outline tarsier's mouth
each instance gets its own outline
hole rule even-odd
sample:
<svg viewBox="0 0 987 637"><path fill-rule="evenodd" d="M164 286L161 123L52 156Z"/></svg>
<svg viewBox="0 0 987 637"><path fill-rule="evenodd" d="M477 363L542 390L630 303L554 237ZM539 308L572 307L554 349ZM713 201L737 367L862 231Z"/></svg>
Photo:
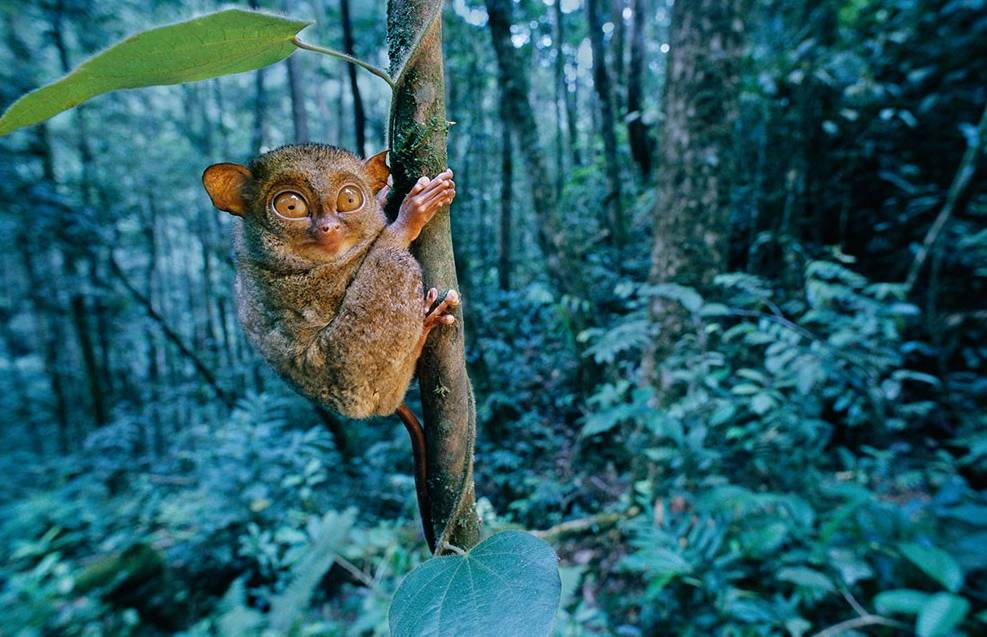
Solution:
<svg viewBox="0 0 987 637"><path fill-rule="evenodd" d="M321 237L317 239L310 239L304 242L301 246L304 251L308 253L309 257L318 260L329 258L337 258L342 256L352 248L356 242L354 238L339 234L328 237Z"/></svg>

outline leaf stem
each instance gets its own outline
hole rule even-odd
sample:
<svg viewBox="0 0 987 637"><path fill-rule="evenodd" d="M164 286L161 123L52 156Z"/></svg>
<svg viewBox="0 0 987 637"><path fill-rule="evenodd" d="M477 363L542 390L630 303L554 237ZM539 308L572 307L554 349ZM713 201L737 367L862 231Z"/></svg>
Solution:
<svg viewBox="0 0 987 637"><path fill-rule="evenodd" d="M385 71L373 65L354 57L339 51L307 43L301 40L297 36L291 39L298 48L312 51L340 59L360 67L384 80L392 90L395 88L395 83Z"/></svg>
<svg viewBox="0 0 987 637"><path fill-rule="evenodd" d="M868 614L838 623L814 634L812 637L833 637L854 629L872 625L878 625L896 628L903 630L910 630L910 626L901 622L885 618L878 615Z"/></svg>
<svg viewBox="0 0 987 637"><path fill-rule="evenodd" d="M447 550L460 556L464 556L468 553L459 547L448 543L442 543L436 551L436 555L438 555L442 552Z"/></svg>

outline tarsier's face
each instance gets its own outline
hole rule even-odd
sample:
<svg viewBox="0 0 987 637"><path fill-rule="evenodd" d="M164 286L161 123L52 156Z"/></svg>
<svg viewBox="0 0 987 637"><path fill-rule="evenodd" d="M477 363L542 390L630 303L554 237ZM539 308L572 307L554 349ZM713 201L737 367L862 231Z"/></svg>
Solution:
<svg viewBox="0 0 987 637"><path fill-rule="evenodd" d="M217 207L242 217L248 237L262 245L274 244L285 247L292 255L314 263L330 262L344 256L355 247L371 241L384 227L386 219L376 195L386 183L387 170L382 153L363 161L345 151L324 145L286 146L260 156L247 168L234 164L218 164L207 169L203 179L207 190Z"/></svg>

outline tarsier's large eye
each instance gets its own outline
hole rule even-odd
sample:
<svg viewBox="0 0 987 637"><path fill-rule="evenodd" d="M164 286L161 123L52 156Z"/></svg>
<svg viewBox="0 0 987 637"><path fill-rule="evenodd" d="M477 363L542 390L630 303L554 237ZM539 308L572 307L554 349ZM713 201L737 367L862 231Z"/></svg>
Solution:
<svg viewBox="0 0 987 637"><path fill-rule="evenodd" d="M338 212L347 212L355 210L359 208L363 205L363 193L355 186L351 185L347 185L340 190L337 197L336 206Z"/></svg>
<svg viewBox="0 0 987 637"><path fill-rule="evenodd" d="M275 197L272 203L274 209L280 216L292 219L297 219L307 217L309 212L307 205L304 199L300 194L293 192L283 192Z"/></svg>

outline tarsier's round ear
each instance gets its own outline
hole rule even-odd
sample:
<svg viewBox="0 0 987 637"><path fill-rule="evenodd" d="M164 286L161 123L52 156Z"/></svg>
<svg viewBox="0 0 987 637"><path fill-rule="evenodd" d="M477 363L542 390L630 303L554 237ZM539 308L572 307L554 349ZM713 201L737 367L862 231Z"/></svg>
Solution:
<svg viewBox="0 0 987 637"><path fill-rule="evenodd" d="M373 192L375 194L387 185L387 181L390 174L390 170L385 161L389 150L384 150L367 158L364 162L364 166L370 179Z"/></svg>
<svg viewBox="0 0 987 637"><path fill-rule="evenodd" d="M234 163L219 163L208 167L204 172L202 178L203 184L215 207L222 210L241 217L246 211L247 206L242 193L244 186L253 178L249 169L242 165Z"/></svg>

